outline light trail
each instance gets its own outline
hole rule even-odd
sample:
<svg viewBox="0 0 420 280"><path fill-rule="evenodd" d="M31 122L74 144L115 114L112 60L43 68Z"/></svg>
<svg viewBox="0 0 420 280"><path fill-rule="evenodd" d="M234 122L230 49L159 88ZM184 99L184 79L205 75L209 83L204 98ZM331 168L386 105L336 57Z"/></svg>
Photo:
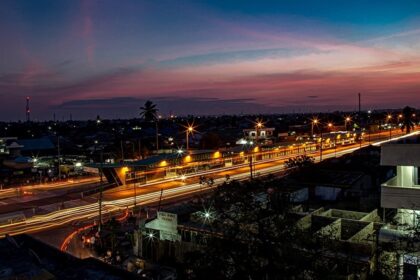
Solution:
<svg viewBox="0 0 420 280"><path fill-rule="evenodd" d="M94 177L92 178L85 178L79 179L73 180L75 179L64 181L51 183L32 185L17 187L8 188L0 190L0 199L2 199L21 196L22 194L29 193L33 191L44 191L61 190L70 188L81 187L85 185L101 182L100 181L99 177Z"/></svg>
<svg viewBox="0 0 420 280"><path fill-rule="evenodd" d="M35 232L57 227L77 221L94 219L98 216L99 208L98 203L90 203L85 205L55 211L48 214L34 216L24 221L17 222L10 224L4 224L0 225L0 236L5 236L6 234L13 235L24 233ZM210 186L206 184L202 185L198 183L185 184L172 188L164 190L163 200L167 200L197 193L209 190L226 181L224 177L214 178L214 185ZM103 211L104 216L133 207L133 202L134 196L118 199L103 202ZM270 159L258 161L256 165L273 162L280 163L273 166L258 169L257 171L261 176L282 171L284 170L284 161L297 155L292 155L279 159ZM139 205L145 206L159 202L161 195L161 190L156 190L148 193L140 194L135 197ZM325 159L350 153L361 148L358 144L357 147L348 147L335 151L330 149L325 151L322 159ZM196 177L202 174L212 174L222 171L238 169L248 166L248 164L241 165L203 172L199 174L190 175L189 177ZM232 180L245 180L249 179L249 170L238 174L234 174L230 176ZM417 131L410 134L393 138L392 141L419 134L420 132ZM373 145L380 145L391 140L379 141ZM315 155L316 160L319 161L319 156ZM180 179L170 179L170 181L178 180ZM362 147L368 146L364 144Z"/></svg>

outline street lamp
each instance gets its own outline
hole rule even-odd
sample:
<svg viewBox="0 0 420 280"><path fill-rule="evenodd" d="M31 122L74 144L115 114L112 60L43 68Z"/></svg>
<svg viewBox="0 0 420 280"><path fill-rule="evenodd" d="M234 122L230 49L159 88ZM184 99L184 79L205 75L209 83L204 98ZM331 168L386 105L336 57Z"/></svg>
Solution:
<svg viewBox="0 0 420 280"><path fill-rule="evenodd" d="M312 119L311 124L311 138L313 137L314 133L314 125L315 127L318 123L319 122L317 118L313 118L315 119Z"/></svg>
<svg viewBox="0 0 420 280"><path fill-rule="evenodd" d="M323 144L323 130L321 125L321 129L320 136L321 136L320 141L320 161L322 161ZM330 121L327 125L327 126L329 130L330 131L332 130L330 129L334 126L333 125Z"/></svg>
<svg viewBox="0 0 420 280"><path fill-rule="evenodd" d="M387 116L388 127L389 129L389 140L391 140L392 136L392 128L391 124L392 116L393 115L389 114Z"/></svg>
<svg viewBox="0 0 420 280"><path fill-rule="evenodd" d="M193 124L187 124L187 126L185 126L186 130L186 149L188 152L189 148L189 134L192 134L194 132L195 128L194 128Z"/></svg>
<svg viewBox="0 0 420 280"><path fill-rule="evenodd" d="M348 130L347 127L348 123L351 122L351 118L347 116L345 119L345 129Z"/></svg>
<svg viewBox="0 0 420 280"><path fill-rule="evenodd" d="M334 125L330 122L329 124L328 122L328 127L330 131L331 129L333 126Z"/></svg>
<svg viewBox="0 0 420 280"><path fill-rule="evenodd" d="M263 127L263 122L260 120L258 118L255 124L256 132L256 143L258 146L259 130L260 129Z"/></svg>

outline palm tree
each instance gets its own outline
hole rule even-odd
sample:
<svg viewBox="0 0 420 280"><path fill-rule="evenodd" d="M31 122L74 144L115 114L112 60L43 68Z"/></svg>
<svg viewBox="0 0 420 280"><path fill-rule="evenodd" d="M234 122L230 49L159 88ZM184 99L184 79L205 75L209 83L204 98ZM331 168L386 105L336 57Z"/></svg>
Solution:
<svg viewBox="0 0 420 280"><path fill-rule="evenodd" d="M158 105L154 104L153 103L153 102L149 100L147 100L142 108L141 106L140 108L141 112L140 113L140 117L144 119L145 121L154 122L155 122L156 142L156 150L160 149L159 148L158 133L158 114L157 116L158 109L155 107Z"/></svg>
<svg viewBox="0 0 420 280"><path fill-rule="evenodd" d="M407 106L403 108L402 115L403 120L402 123L401 130L404 131L405 129L407 135L408 134L409 134L414 127L414 122L413 120L415 115L414 111L415 112L414 108L412 108L408 106Z"/></svg>

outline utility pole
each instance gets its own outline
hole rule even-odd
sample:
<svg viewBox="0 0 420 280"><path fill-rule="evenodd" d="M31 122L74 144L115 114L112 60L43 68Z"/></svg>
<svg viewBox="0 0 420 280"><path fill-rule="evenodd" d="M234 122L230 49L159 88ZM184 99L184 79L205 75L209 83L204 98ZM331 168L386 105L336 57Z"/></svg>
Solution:
<svg viewBox="0 0 420 280"><path fill-rule="evenodd" d="M98 231L100 234L102 227L102 209L103 191L103 150L101 150L100 157L100 167L99 171L100 177L100 190L98 203L99 205L99 216L98 227Z"/></svg>
<svg viewBox="0 0 420 280"><path fill-rule="evenodd" d="M60 165L61 167L60 152L60 139L58 135L57 137L57 145L58 161L58 176L60 181L61 177L61 170Z"/></svg>
<svg viewBox="0 0 420 280"><path fill-rule="evenodd" d="M139 159L142 159L141 145L141 141L139 138L138 143L139 155Z"/></svg>
<svg viewBox="0 0 420 280"><path fill-rule="evenodd" d="M137 197L136 191L136 187L135 182L133 182L134 194L134 202L133 213L134 213L136 205L136 195Z"/></svg>
<svg viewBox="0 0 420 280"><path fill-rule="evenodd" d="M359 121L360 137L360 147L359 147L361 150L362 146L363 137L362 133L363 129L362 128L362 124L361 107L361 93L358 93L358 115Z"/></svg>
<svg viewBox="0 0 420 280"><path fill-rule="evenodd" d="M253 158L252 153L249 157L249 161L250 175L250 179L253 180Z"/></svg>
<svg viewBox="0 0 420 280"><path fill-rule="evenodd" d="M322 157L323 147L322 148L323 142L323 131L321 126L321 130L320 134L321 138L320 145L320 161L322 161Z"/></svg>
<svg viewBox="0 0 420 280"><path fill-rule="evenodd" d="M155 122L156 136L156 151L158 154L159 148L159 140L158 125L158 117Z"/></svg>
<svg viewBox="0 0 420 280"><path fill-rule="evenodd" d="M186 133L186 149L188 153L189 150L189 131L187 128Z"/></svg>
<svg viewBox="0 0 420 280"><path fill-rule="evenodd" d="M158 211L160 211L162 198L163 196L163 187L161 190L159 202L158 209Z"/></svg>
<svg viewBox="0 0 420 280"><path fill-rule="evenodd" d="M336 159L337 155L337 145L336 140L337 142L336 137L335 135L334 140L334 154L335 152L334 156Z"/></svg>
<svg viewBox="0 0 420 280"><path fill-rule="evenodd" d="M124 163L124 152L123 145L123 141L121 138L120 142L121 150L122 160Z"/></svg>
<svg viewBox="0 0 420 280"><path fill-rule="evenodd" d="M30 122L30 107L29 105L30 99L29 95L27 98L26 96L26 121L29 122Z"/></svg>

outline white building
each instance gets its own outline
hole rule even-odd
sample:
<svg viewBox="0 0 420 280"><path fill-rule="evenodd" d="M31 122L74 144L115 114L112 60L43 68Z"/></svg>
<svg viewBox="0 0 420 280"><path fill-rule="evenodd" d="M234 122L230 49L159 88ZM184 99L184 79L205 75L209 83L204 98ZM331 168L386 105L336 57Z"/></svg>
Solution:
<svg viewBox="0 0 420 280"><path fill-rule="evenodd" d="M396 176L381 185L381 207L385 209L397 209L397 218L400 225L414 226L420 222L420 187L418 170L420 166L420 144L412 143L394 143L390 144L382 145L381 156L381 165L388 166L396 166Z"/></svg>
<svg viewBox="0 0 420 280"><path fill-rule="evenodd" d="M257 139L263 141L261 140L266 140L272 138L274 133L275 128L270 128L265 127L261 128L257 128L259 129L254 128L250 129L243 129L243 131L245 139L250 140L255 140Z"/></svg>

